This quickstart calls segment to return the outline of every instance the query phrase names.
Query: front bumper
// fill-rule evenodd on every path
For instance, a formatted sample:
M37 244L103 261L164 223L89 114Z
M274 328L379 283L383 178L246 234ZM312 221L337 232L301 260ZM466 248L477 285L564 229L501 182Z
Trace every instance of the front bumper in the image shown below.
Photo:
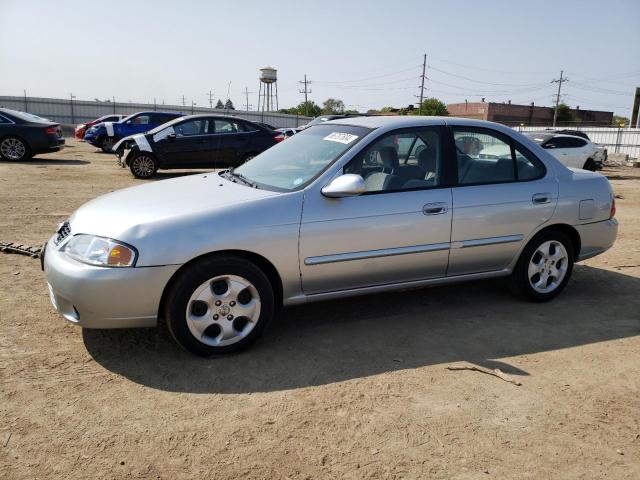
M609 249L614 243L617 237L618 225L617 219L613 218L608 220L580 225L574 225L579 234L581 243L580 253L578 257L578 261L586 260L602 253Z
M93 134L85 133L84 137L84 141L94 146L98 146L98 138L97 136Z
M62 244L56 247L52 237L47 243L42 262L52 303L58 312L71 323L87 328L119 328L152 327L156 325L160 302L163 291L171 277L178 269L180 265L171 265L152 267L110 268L87 265L73 260L59 250Z

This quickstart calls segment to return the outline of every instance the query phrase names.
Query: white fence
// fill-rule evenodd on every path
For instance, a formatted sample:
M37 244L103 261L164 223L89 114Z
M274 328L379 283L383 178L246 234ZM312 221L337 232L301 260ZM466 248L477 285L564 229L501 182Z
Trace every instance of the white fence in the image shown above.
M599 144L607 148L609 153L624 153L628 154L630 158L638 159L640 156L640 128L595 127L575 127L555 127L559 129L565 129L578 130L588 135L592 142ZM512 127L521 132L542 131L553 127Z
M269 124L277 128L284 127L296 127L306 123L312 119L311 117L284 114L273 112L265 112L233 110L222 110L199 107L137 103L104 102L79 100L47 98L10 96L0 96L0 107L28 112L64 124L75 124L93 120L107 114L130 114L140 111L160 111L181 112L185 114L214 113L238 116L250 120Z

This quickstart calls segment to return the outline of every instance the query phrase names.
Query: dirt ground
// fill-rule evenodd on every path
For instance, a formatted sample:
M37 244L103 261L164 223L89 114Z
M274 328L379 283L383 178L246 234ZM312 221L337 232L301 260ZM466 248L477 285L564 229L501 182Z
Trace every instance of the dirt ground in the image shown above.
M287 309L260 342L244 354L204 360L180 351L162 330L84 331L65 322L53 311L38 261L24 256L0 254L0 479L88 478L335 479L349 478L522 479L640 479L640 169L606 169L618 197L619 238L612 251L577 266L567 290L553 302L536 306L514 298L499 280L370 296ZM100 194L138 183L127 170L117 168L113 157L70 139L66 150L22 163L0 163L0 240L40 245L77 206ZM469 365L500 369L523 383L520 387L478 371L449 371L446 366ZM160 174L165 179L181 173Z

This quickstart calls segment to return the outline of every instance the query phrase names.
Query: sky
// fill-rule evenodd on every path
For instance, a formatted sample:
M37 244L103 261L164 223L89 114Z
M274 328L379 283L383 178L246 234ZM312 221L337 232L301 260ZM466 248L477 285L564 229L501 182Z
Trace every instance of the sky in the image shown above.
M306 75L311 81L309 99L319 104L329 97L342 99L347 108L363 111L386 106L402 107L418 101L423 55L427 55L425 94L449 103L484 100L539 105L552 105L561 69L569 81L563 84L563 101L573 107L610 111L629 117L635 88L640 85L640 0L600 0L566 1L439 0L351 1L347 0L209 1L180 0L84 2L80 1L0 0L0 95L24 95L44 97L74 97L85 100L116 98L117 102L128 101L175 104L209 105L208 91L213 91L214 99L230 97L237 109L245 108L245 88L249 89L249 104L256 110L260 67L271 66L278 70L279 108L294 106L304 100L299 82Z

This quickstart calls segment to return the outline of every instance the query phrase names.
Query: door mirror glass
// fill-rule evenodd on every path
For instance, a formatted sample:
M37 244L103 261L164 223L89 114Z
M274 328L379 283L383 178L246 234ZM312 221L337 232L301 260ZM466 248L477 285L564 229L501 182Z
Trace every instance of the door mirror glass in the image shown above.
M543 148L548 149L552 149L556 148L556 145L552 143L548 143L544 145Z
M166 137L168 141L174 141L176 138L176 134L174 133L169 133Z
M365 190L365 182L361 175L354 174L344 174L334 179L322 189L322 193L325 197L332 198L338 198L356 196L362 194Z
M130 121L129 119L126 123L127 126L130 126L132 123L131 119Z

